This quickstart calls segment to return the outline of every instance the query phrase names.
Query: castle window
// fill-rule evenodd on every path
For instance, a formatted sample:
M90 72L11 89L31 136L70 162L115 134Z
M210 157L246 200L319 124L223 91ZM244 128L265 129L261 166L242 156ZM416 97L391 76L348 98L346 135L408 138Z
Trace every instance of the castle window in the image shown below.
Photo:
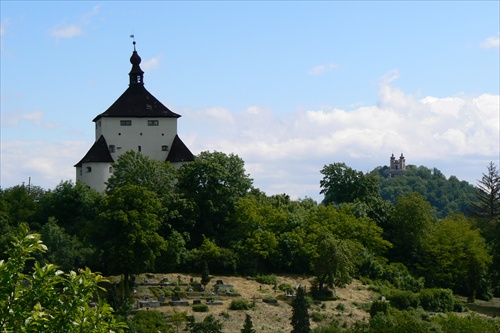
M115 145L109 145L109 149L110 153L114 153L115 151Z
M141 146L138 146L138 152L141 152Z
M113 173L113 168L111 167L109 167L109 173Z
M82 168L80 168L79 170L79 174L81 177L82 173Z
M86 172L89 173L91 172L92 168L90 167L86 167Z
M157 126L159 125L159 121L157 120L148 120L148 126Z
M120 126L130 126L132 125L132 121L130 120L120 120Z
M168 145L162 145L162 151L168 151Z

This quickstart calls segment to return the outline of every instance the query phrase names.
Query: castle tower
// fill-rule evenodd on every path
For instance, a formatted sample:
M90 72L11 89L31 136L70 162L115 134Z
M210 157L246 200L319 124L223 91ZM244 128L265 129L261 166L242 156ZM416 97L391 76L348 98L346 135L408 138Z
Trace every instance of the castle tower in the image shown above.
M112 165L122 154L130 150L140 152L147 157L171 163L177 167L194 159L193 155L177 134L177 119L182 116L173 112L165 106L144 88L144 73L140 67L141 59L136 50L134 41L134 50L130 59L132 66L129 76L129 87L108 109L94 118L95 128L95 142L84 157L75 165L77 181L81 181L100 192L105 192L106 182L113 172Z

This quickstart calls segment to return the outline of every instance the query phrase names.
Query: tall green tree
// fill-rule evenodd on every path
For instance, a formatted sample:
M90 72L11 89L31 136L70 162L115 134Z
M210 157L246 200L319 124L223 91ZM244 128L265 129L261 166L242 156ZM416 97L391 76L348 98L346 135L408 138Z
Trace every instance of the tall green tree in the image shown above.
M140 186L126 184L117 188L105 198L103 211L99 216L99 220L94 227L94 244L101 252L104 267L109 274L123 274L127 286L130 274L142 273L149 269L153 269L156 258L166 247L166 241L157 233L160 223L156 213L161 208L161 204L156 194Z
M393 244L393 248L389 252L389 258L393 261L400 262L404 264L412 270L422 262L424 238L427 237L436 221L433 214L432 206L427 202L423 196L417 193L412 194L400 197L390 215L387 225L383 226L385 235L389 241Z
M320 293L324 291L325 284L331 288L344 285L350 281L355 270L356 246L351 240L339 240L330 235L325 235L319 242L317 249L317 254L312 261L312 268L318 283L318 288Z
M107 192L110 193L116 189L126 185L133 185L142 186L155 193L160 197L172 193L174 190L177 173L172 164L150 158L138 152L130 150L121 155L113 166L113 173L107 182Z
M491 258L487 249L486 243L480 234L478 229L473 229L472 224L465 216L458 216L449 217L439 221L429 234L426 237L424 241L424 263L420 270L425 277L426 283L434 287L449 288L459 293L468 295L470 300L474 300L477 292L481 286L481 281L485 276L486 270L491 262Z
M206 285L210 282L211 278L209 272L208 264L205 262L204 262L202 275L201 278L201 284L203 285L204 289L205 291L206 289Z
M476 186L476 196L477 202L471 201L471 207L474 214L480 217L486 218L491 221L500 216L500 172L493 162L490 162L487 168L487 172L483 174L482 178Z
M228 155L221 152L210 152L206 151L199 154L193 162L185 164L180 168L179 180L177 186L181 195L195 206L189 217L193 224L188 230L191 234L192 247L198 247L203 240L202 235L212 239L222 246L226 246L232 237L229 231L232 227L230 217L234 214L235 206L239 199L247 195L252 185L252 180L245 172L243 160L236 155L232 154Z
M150 191L155 193L161 202L161 207L156 213L162 223L159 232L165 239L170 235L172 228L172 224L176 224L184 219L181 215L181 211L190 211L190 205L180 198L176 189L176 185L178 174L178 170L170 163L153 159L142 154L131 150L121 155L113 166L113 175L108 179L106 193L111 194L117 189L126 185L133 185L143 187Z
M47 223L42 228L40 232L45 243L48 247L48 251L43 254L43 261L49 262L58 265L63 271L76 270L90 265L88 260L93 254L94 250L92 247L84 245L78 237L74 235L69 235L64 228L60 227L55 219L51 217Z
M40 230L42 225L46 220L40 220L38 215L40 210L40 201L46 193L46 191L40 187L31 185L30 186L24 185L18 185L4 190L0 190L0 208L3 212L6 219L9 225L16 227L22 222L29 223L30 227L35 230Z
M0 260L0 332L67 333L87 332L100 333L123 332L126 327L125 323L117 322L113 315L113 310L106 302L99 298L100 284L106 281L99 275L91 272L88 268L77 272L64 273L52 264L41 265L38 261L32 262L37 253L46 251L46 247L42 242L39 234L30 233L27 226L23 224L19 228L16 234L11 241L11 247L8 251L8 260ZM32 267L30 273L24 273L29 262ZM91 306L91 302L95 302L95 306Z
M291 333L311 333L310 323L310 319L309 315L308 310L310 306L306 298L304 289L300 285L297 290L296 296L292 302L292 314L291 323L293 328Z
M333 203L336 204L353 202L357 200L363 202L367 201L372 197L379 197L379 184L378 179L374 175L368 174L355 170L343 163L332 163L334 164L325 165L320 172L323 174L323 178L320 182L321 189L320 194L324 194L323 204Z
M241 328L241 333L256 333L256 331L253 327L253 323L250 315L248 314L246 314L244 325L242 329Z
M86 229L97 217L102 199L102 195L81 182L64 181L57 185L54 189L49 191L41 198L39 203L40 207L40 219L44 224L51 218L55 219L59 227L63 228L69 235L76 235L81 238L85 238Z

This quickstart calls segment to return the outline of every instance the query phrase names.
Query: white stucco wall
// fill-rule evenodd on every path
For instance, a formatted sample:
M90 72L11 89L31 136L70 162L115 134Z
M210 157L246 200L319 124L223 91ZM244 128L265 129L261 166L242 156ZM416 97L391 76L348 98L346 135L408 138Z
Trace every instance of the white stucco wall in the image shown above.
M162 146L167 146L170 148L177 133L177 118L130 118L108 117L103 117L96 121L96 140L103 134L109 147L115 145L115 151L110 153L115 161L116 161L120 155L130 150L139 151L144 155L157 160L165 160L168 155L168 151L162 150ZM124 126L120 124L124 120L132 121L130 126ZM157 121L159 126L154 126L148 125L148 121Z
M76 167L76 177L77 181L81 181L90 187L96 190L101 193L105 191L106 187L105 183L112 174L110 171L111 165L110 163L94 162L89 163L83 163L81 167Z

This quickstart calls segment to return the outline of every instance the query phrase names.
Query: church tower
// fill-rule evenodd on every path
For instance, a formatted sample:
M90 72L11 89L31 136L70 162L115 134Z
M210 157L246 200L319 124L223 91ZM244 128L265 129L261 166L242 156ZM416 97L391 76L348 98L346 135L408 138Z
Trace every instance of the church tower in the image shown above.
M405 171L406 169L406 164L404 155L401 152L401 156L397 160L393 153L390 158L390 164L389 175L390 177L395 174L399 174Z
M81 181L100 192L105 192L106 182L113 172L112 165L122 154L130 150L137 151L150 158L171 163L177 167L194 159L193 155L177 134L177 119L182 116L173 112L165 106L144 88L144 73L140 67L141 59L136 50L134 41L134 50L130 59L132 66L129 76L129 87L108 109L94 118L95 128L95 142L84 157L75 165L77 181Z

